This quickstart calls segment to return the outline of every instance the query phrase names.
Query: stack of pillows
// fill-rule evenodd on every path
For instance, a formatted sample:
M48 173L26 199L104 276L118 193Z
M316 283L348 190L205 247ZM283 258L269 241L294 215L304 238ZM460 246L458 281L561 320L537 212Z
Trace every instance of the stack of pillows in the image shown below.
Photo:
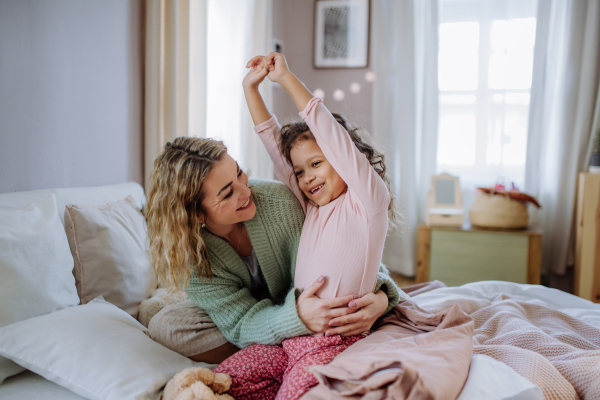
M95 399L159 399L160 390L173 375L184 368L199 365L151 340L146 334L146 329L136 319L141 301L149 298L156 287L156 277L147 254L147 237L144 218L132 197L102 205L67 205L64 211L64 227L57 211L56 194L17 209L0 207L0 383L8 377L28 369L86 398Z

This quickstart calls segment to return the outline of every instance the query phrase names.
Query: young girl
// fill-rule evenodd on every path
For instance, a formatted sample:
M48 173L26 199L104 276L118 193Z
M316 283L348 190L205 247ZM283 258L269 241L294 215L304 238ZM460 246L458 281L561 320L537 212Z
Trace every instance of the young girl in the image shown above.
M316 279L326 279L326 283L317 294L321 299L353 294L359 297L374 290L389 222L388 212L393 222L396 217L382 156L362 139L359 128L353 128L340 116L332 116L319 99L314 97L288 69L283 54L272 53L266 57L255 57L246 65L251 69L244 81L245 96L256 128L273 162L278 178L288 186L300 201L306 215L299 245L295 276L295 287L303 291ZM304 370L305 366L329 363L335 356L361 338L363 332L346 327L344 331L332 329L324 336L306 336L288 339L282 343L283 355L273 363L285 364L282 385L276 397L280 399L297 399L317 383L316 378ZM267 109L257 89L258 85L268 75L272 81L277 82L289 93L298 107L305 122L294 123L281 128ZM243 386L251 383L236 378L246 374L246 370L262 366L253 366L253 355L264 350L259 344L242 350L221 364L216 371L232 374L236 399L242 398Z

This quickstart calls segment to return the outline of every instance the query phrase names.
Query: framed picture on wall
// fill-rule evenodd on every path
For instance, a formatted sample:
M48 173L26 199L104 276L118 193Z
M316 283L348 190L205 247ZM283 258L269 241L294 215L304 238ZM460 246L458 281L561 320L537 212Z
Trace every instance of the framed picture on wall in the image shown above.
M314 38L314 68L364 68L368 66L369 37L369 15L370 11L369 0L316 0L315 5Z

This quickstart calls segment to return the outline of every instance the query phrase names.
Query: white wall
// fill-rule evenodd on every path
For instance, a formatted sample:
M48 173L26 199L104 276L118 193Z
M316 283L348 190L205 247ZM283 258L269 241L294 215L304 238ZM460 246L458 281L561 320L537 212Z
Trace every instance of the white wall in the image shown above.
M89 186L121 182L131 180L142 183L143 75L143 32L144 0L0 0L0 193L55 187Z

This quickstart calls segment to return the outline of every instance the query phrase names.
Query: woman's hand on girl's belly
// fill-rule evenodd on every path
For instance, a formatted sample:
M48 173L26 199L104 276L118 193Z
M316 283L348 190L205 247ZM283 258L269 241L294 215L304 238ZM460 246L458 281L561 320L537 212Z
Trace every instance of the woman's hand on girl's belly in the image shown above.
M336 335L338 334L344 336L358 335L371 329L376 320L384 313L388 305L388 296L380 289L376 294L372 293L367 294L350 302L349 307L357 312L342 316L332 319L329 323L329 329L325 331L326 336Z
M303 291L296 302L298 315L307 328L316 333L324 333L331 328L330 323L334 318L338 318L355 312L360 308L352 308L347 305L351 302L356 301L353 294L341 297L326 299L321 299L314 294L325 284L325 277L320 277L317 281ZM387 307L387 295L386 298L386 304L384 311Z

